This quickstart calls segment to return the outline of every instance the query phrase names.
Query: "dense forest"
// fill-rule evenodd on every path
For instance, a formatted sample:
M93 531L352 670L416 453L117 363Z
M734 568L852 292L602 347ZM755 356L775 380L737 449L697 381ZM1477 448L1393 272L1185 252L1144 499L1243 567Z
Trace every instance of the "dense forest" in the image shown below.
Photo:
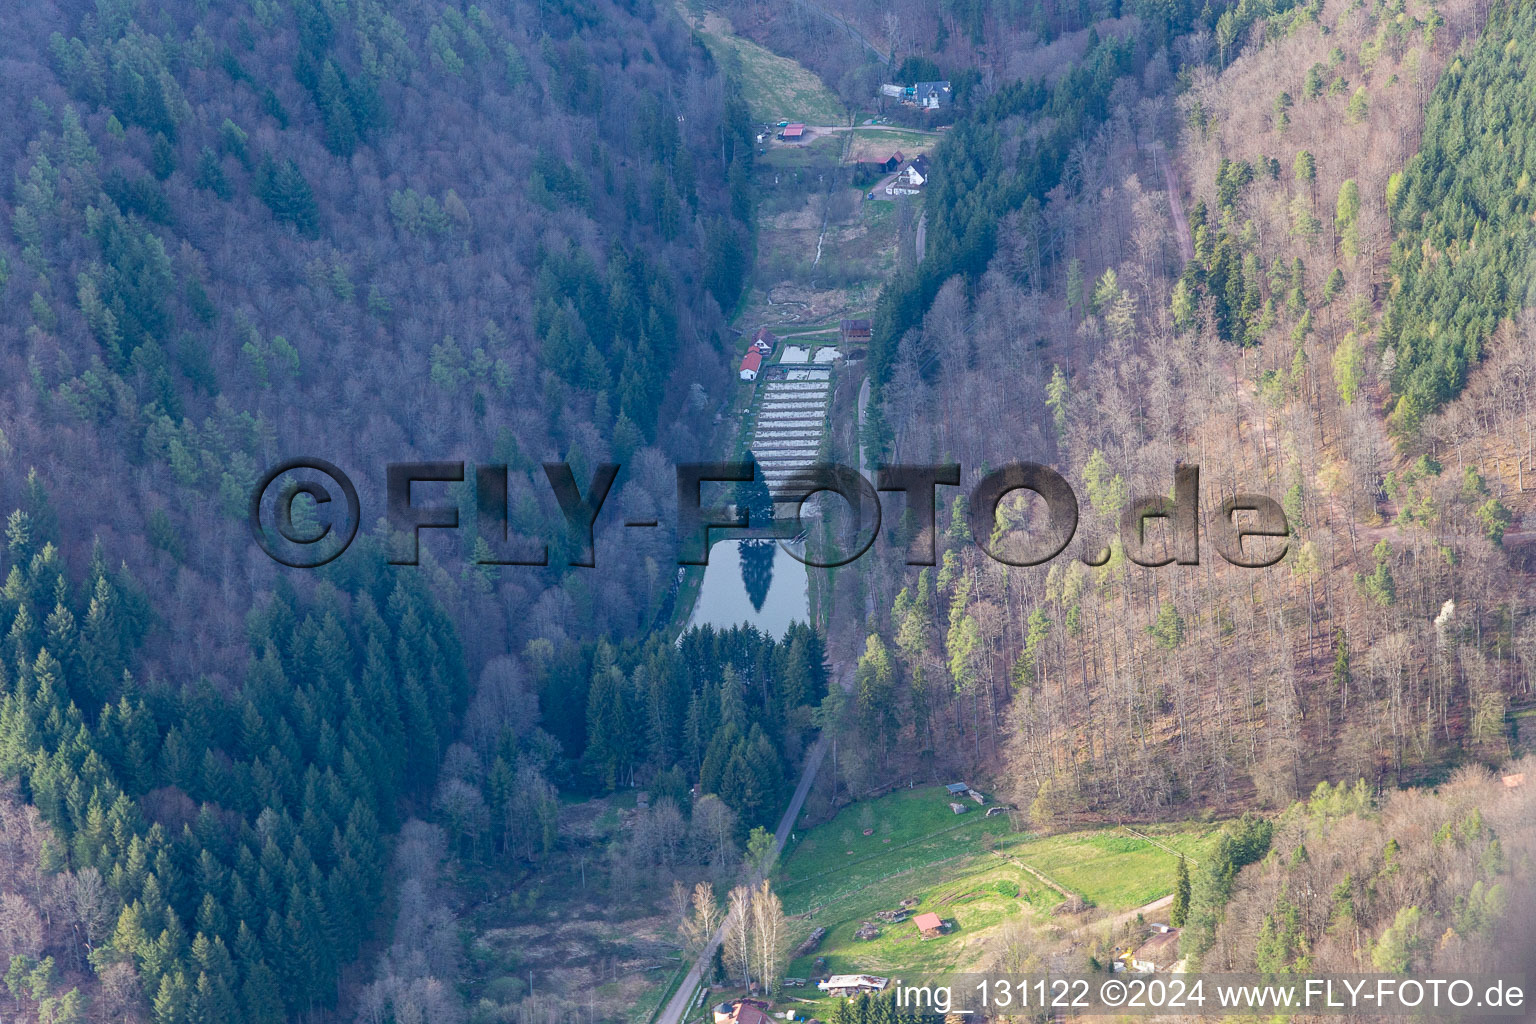
M1386 202L1399 233L1393 249L1394 294L1382 321L1382 341L1393 351L1392 384L1396 399L1390 419L1400 433L1411 438L1426 415L1460 393L1498 326L1534 303L1531 177L1536 161L1526 127L1532 122L1532 98L1523 86L1526 50L1532 45L1536 14L1527 4L1497 4L1477 48L1451 65L1427 109L1420 151L1387 185Z
M1065 824L1100 811L1148 815L1193 803L1286 805L1325 778L1392 784L1439 778L1460 762L1498 760L1519 740L1517 711L1531 702L1533 625L1522 579L1521 474L1529 457L1529 319L1513 315L1529 285L1517 228L1508 247L1478 244L1492 291L1454 291L1469 346L1490 352L1486 367L1468 363L1465 396L1392 443L1409 347L1427 332L1393 334L1423 285L1401 268L1410 248L1432 270L1436 243L1392 236L1428 157L1414 157L1421 125L1427 141L1500 93L1460 68L1512 68L1507 9L1481 37L1475 4L1383 4L1268 7L1229 49L1217 33L1196 32L1123 68L1097 128L1073 142L1058 183L1041 197L1021 191L975 225L996 234L969 269L946 265L945 219L991 193L992 182L924 197L938 282L896 322L914 324L893 340L876 439L893 462L959 461L969 473L1019 457L1052 462L1070 478L1081 502L1082 550L1036 568L1005 567L975 550L962 498L940 491L941 567L918 574L887 551L869 578L879 616L860 638L859 699L844 728L867 739L841 761L850 793L874 791L891 772L946 773L1007 759L1000 776L1039 823ZM1292 534L1279 567L1259 574L1211 563L1149 571L1129 561L1160 558L1162 535L1137 554L1121 541L1120 515L1136 496L1166 494L1180 463L1200 465L1202 519L1238 490L1269 494L1283 506ZM935 153L935 165L974 148L979 166L1020 149L1031 119L1014 115L989 133L958 125ZM1040 521L1039 501L1005 500L993 546ZM1519 195L1517 167L1507 177L1478 179L1479 196L1503 179ZM910 282L899 279L881 302L901 301ZM1109 564L1083 564L1104 546Z
M288 575L254 550L242 523L251 487L268 464L301 453L344 465L362 491L366 535L383 513L384 462L459 457L508 465L512 534L563 537L538 462L567 457L580 481L608 458L627 463L611 504L652 513L673 491L668 461L701 455L725 314L735 303L752 255L750 127L738 95L674 12L649 3L359 5L324 2L153 5L49 3L8 12L2 47L15 111L0 139L8 176L1 255L0 489L9 517L1 560L6 801L36 806L9 864L41 870L6 916L8 982L19 1013L44 1019L284 1020L336 1007L395 895L391 836L413 812L442 819L457 842L535 859L554 836L550 776L571 779L570 758L521 699L528 642L567 646L649 625L670 594L665 541L635 540L599 579L573 571L558 539L548 569L479 566L476 531L430 544L420 572L386 567L382 531L321 574ZM484 761L485 823L453 774L470 775L464 750ZM764 747L744 719L721 772ZM740 801L755 820L771 788Z
M33 524L50 512L45 504L14 513L8 522L3 620L8 665L0 714L0 769L51 830L24 850L45 873L64 871L71 895L56 918L50 906L13 908L25 924L4 959L32 981L11 990L47 1020L42 1003L80 998L72 983L88 965L102 981L95 1011L109 1015L134 1009L138 986L158 1021L279 1021L335 1001L337 972L357 954L384 888L387 847L402 798L433 780L443 735L463 708L468 690L460 651L440 606L410 578L389 578L377 553L373 573L346 592L327 585L306 601L283 587L252 608L245 623L253 654L238 693L223 694L206 679L180 688L157 678L137 682L130 667L153 613L145 593L125 568L112 572L99 550L83 580L72 580L45 528Z
M828 693L828 674L822 637L807 625L793 625L780 641L747 625L720 632L706 626L686 631L675 646L658 635L618 651L605 640L544 657L538 663L543 727L554 736L589 786L610 789L648 779L654 797L668 796L679 809L688 806L689 788L719 796L745 827L774 824L785 796L784 780L792 778L815 713Z
M238 673L246 648L233 602L210 599L226 587L270 587L268 567L218 554L262 468L296 451L322 455L356 473L366 509L382 510L383 461L460 456L509 465L511 524L518 536L559 534L538 461L569 456L584 484L589 466L613 457L631 464L615 500L647 505L670 493L660 456L692 453L710 411L702 385L715 380L721 311L734 305L751 251L750 141L743 106L681 22L652 6L379 9L305 2L257 8L33 5L5 40L16 94L28 96L2 142L15 172L3 249L7 338L3 481L9 494L49 458L65 557L83 556L96 534L158 593L169 621L190 626L180 644L150 636L145 655L177 674ZM579 578L565 588L559 548L548 573L487 567L467 574L465 596L496 612L479 633L487 643L521 648L535 622L551 637L573 609L632 628L650 621L669 583L642 556L663 559L661 542L597 581ZM72 514L103 475L123 482L114 521ZM476 536L467 530L437 554L469 562Z
M1526 580L1533 519L1522 475L1536 457L1529 62L1536 12L1516 0L1000 0L665 3L649 0L433 2L52 0L7 11L0 58L13 109L0 138L0 514L0 999L23 1021L225 1022L597 1019L558 992L536 992L532 967L592 946L591 982L621 984L615 934L640 920L646 973L705 950L728 886L772 871L774 829L818 735L831 747L802 823L896 787L968 777L996 792L1020 829L1215 814L1233 820L1180 888L1186 957L1208 969L1404 971L1471 967L1530 938L1506 912L1529 879L1529 789L1508 793L1485 771L1528 750L1536 631ZM837 366L868 462L963 464L966 480L1021 458L1055 465L1082 501L1078 543L1049 565L1024 568L985 557L1041 523L1041 503L1011 494L990 538L974 538L965 498L940 489L936 567L904 565L911 515L890 514L884 539L857 566L817 579L816 625L681 629L685 584L668 531L625 532L625 520L669 519L678 463L720 456L741 406L734 368L759 260L760 204L792 207L814 176L822 226L875 182L824 148L789 164L752 119L741 67L717 65L699 29L706 10L817 73L848 113L931 130L930 184L899 213L902 248L871 297L869 353ZM342 465L362 495L361 538L345 558L315 572L288 572L255 549L244 522L253 485L270 464L303 453ZM420 566L391 565L384 464L440 458L507 467L506 536L481 521L473 484L436 485L464 526L423 536ZM1290 528L1274 568L1241 570L1216 559L1208 527L1225 497L1273 494ZM1122 515L1200 465L1203 560L1154 570L1171 537L1130 538ZM540 463L565 459L581 489L603 462L623 465L595 539L602 571L581 568ZM765 885L730 889L731 934L779 935L784 909ZM880 83L951 79L954 104L930 116L878 96ZM840 1006L835 1024L920 1020L869 997ZM716 974L743 978L785 952L759 937ZM773 547L743 557L747 594L761 611ZM1039 967L1042 935L977 954ZM509 564L506 549L548 540L548 566Z
M1531 925L1524 915L1507 913L1529 884L1522 865L1531 848L1529 795L1506 792L1501 782L1478 769L1467 769L1434 792L1406 790L1375 799L1365 786L1321 786L1235 849L1239 860L1256 864L1252 871L1227 873L1221 856L1199 867L1191 892L1191 926L1198 939L1182 951L1197 956L1203 969L1275 973L1321 971L1415 974L1426 971L1471 972L1519 962L1517 950L1530 947Z
M1157 46L1199 30L1220 28L1219 38L1243 40L1263 10L1263 35L1283 33L1294 22L1293 7L1304 18L1312 8L1272 0L1261 7L1245 2L1223 12L1181 4L1158 5L1159 14L1128 22L1141 30L1131 37L1101 36L1097 28L1087 29L1083 53L1049 84L1032 78L999 88L951 133L933 155L939 185L924 197L930 233L923 263L885 288L876 312L872 372L878 384L888 381L898 344L931 306L942 284L957 274L973 282L984 272L996 250L998 228L1005 216L1022 210L1025 217L1037 216L1042 201L1061 181L1073 147L1097 130L1109 115L1112 89L1125 76L1143 70L1156 52L1167 65L1168 53ZM1036 121L1041 129L1020 138L1004 128L1012 118ZM1231 43L1222 45L1217 61L1226 60ZM1120 11L1104 11L1103 17L1117 17Z

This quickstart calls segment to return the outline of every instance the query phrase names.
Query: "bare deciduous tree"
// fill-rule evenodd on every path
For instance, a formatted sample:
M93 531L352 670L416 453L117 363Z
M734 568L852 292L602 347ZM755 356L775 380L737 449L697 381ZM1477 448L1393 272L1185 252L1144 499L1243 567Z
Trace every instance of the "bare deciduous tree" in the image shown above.
M751 896L750 911L752 922L751 938L752 960L763 992L770 993L776 989L782 971L786 940L786 920L780 899L771 889L770 882L765 878Z
M746 885L738 885L731 890L728 897L724 938L722 952L727 971L740 978L743 988L750 987L750 973L752 965L752 915L751 911L752 891Z
M720 910L716 902L712 885L707 882L698 882L692 892L690 909L683 926L685 946L690 955L695 955L706 947L720 923Z

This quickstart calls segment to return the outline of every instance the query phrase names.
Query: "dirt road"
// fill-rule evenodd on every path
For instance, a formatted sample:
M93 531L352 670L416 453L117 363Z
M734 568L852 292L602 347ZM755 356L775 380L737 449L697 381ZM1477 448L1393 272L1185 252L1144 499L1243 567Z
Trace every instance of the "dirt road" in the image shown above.
M1186 263L1195 256L1191 233L1183 206L1182 191L1175 163L1161 142L1157 141L1151 145L1154 155L1154 161L1161 166L1176 236L1183 261Z
M1140 915L1150 920L1153 915L1170 907L1173 900L1173 893L1139 907L1108 918L1103 918L1080 926L1071 933L1077 937L1107 925L1112 930L1133 921Z

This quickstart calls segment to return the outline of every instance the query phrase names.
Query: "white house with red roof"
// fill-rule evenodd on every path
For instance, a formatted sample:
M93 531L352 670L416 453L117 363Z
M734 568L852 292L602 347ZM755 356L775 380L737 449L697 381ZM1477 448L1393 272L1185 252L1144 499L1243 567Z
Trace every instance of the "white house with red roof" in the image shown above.
M752 381L756 379L761 368L763 355L761 351L754 347L747 352L742 361L739 374L741 381Z

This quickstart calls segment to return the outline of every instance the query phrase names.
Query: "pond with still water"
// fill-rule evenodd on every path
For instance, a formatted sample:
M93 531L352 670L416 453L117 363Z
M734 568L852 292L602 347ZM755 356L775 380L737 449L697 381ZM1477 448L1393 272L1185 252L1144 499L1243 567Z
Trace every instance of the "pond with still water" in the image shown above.
M688 624L689 628L706 625L722 630L747 623L777 638L782 638L791 622L809 622L808 578L806 566L777 544L736 540L722 540L712 545L701 589ZM757 548L743 547L754 543L763 545ZM743 556L748 562L743 572Z

